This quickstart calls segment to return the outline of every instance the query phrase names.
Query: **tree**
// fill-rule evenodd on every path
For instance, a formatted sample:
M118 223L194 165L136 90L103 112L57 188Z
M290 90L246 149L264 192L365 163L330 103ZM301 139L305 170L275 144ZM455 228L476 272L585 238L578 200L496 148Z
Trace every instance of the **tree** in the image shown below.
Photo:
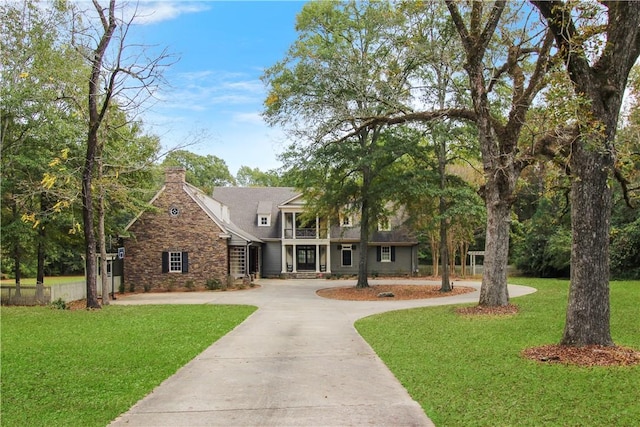
M87 308L100 308L97 298L97 287L96 250L97 244L94 221L94 204L93 181L96 165L96 156L100 147L104 142L100 140L100 130L110 105L114 99L119 99L121 106L126 105L130 108L140 105L144 98L151 96L154 86L161 81L163 68L169 65L170 58L164 50L155 58L144 57L144 52L138 52L130 56L126 53L128 47L125 43L131 24L136 19L135 12L128 22L116 17L116 0L110 0L107 7L102 7L97 0L91 0L100 23L98 28L82 28L74 35L74 39L80 42L78 49L84 56L90 67L88 99L88 124L86 153L82 177L83 227L85 242L87 289ZM136 81L135 85L127 85L127 78ZM132 63L125 62L132 58Z
M290 49L286 58L267 70L262 78L269 86L264 115L270 125L286 125L291 136L296 140L284 158L288 165L299 170L300 183L310 213L327 212L342 208L355 210L358 214L361 233L357 287L367 287L367 250L370 231L385 210L385 196L390 188L381 184L381 178L396 159L402 156L401 145L390 147L388 139L398 140L397 136L383 131L384 125L361 128L363 118L406 107L403 102L407 97L407 79L414 64L406 55L411 51L396 40L403 37L399 25L403 15L395 13L388 2L361 3L353 1L344 3L314 2L305 5L297 20L298 39Z
M69 220L61 212L67 201L61 202L56 191L49 186L46 173L49 164L64 150L72 154L78 146L81 124L80 108L73 100L79 93L78 81L71 69L82 69L80 58L63 40L65 10L61 4L54 4L45 14L36 2L26 1L21 3L3 3L0 23L3 36L0 49L3 53L1 76L1 140L3 216L3 238L13 243L11 248L16 286L20 283L21 269L30 264L29 259L36 260L36 268L28 273L36 274L39 297L41 295L47 256L53 255L55 241L60 235L57 231L62 221ZM8 247L3 244L3 256Z
M170 166L183 166L186 170L186 180L207 193L212 193L215 186L222 186L235 185L236 181L230 173L224 160L212 155L201 156L185 150L176 150L169 152L162 163L163 167Z
M487 222L484 270L479 304L490 306L506 305L509 301L507 285L507 268L509 249L509 229L511 210L516 181L524 168L530 163L531 159L519 156L518 142L525 122L527 112L544 82L544 78L549 62L549 55L553 40L549 34L543 37L533 35L515 36L509 33L507 24L503 23L501 35L506 50L501 54L505 64L499 67L494 67L492 75L488 76L485 72L487 66L486 61L492 40L505 10L506 2L497 0L490 6L488 14L484 14L486 2L472 1L467 24L460 10L461 4L447 0L447 6L460 37L466 56L465 69L468 75L473 107L475 113L485 178L484 196L487 208ZM492 106L490 93L500 79L507 76L512 83L510 90L512 103L507 113L503 115ZM537 59L534 64L528 63L531 55L536 55ZM532 69L527 78L525 71Z
M577 136L572 144L569 164L571 171L571 207L572 231L571 282L565 327L561 345L583 346L593 344L609 346L613 344L610 332L609 281L609 235L612 201L610 181L614 175L615 157L615 138L620 111L629 74L640 53L640 2L606 2L595 4L532 1L546 20L565 64L567 74L578 97L585 100L577 125ZM603 45L598 42L598 27L604 28ZM589 48L594 41L600 48L595 52Z
M508 304L507 273L510 216L515 184L522 170L532 162L537 146L533 145L523 150L518 146L527 117L527 112L544 84L544 77L550 62L549 56L553 41L551 33L537 27L530 16L522 17L522 7L507 8L507 1L461 3L447 0L446 4L465 53L464 70L471 96L472 109L449 104L445 109L424 109L416 112L410 108L392 110L388 109L385 114L371 115L362 119L362 124L351 135L361 130L384 124L389 125L440 120L444 117L460 120L472 121L476 124L485 177L483 192L487 211L485 262L479 305L499 306ZM408 90L419 100L418 95L428 91L418 85ZM419 7L429 10L430 3L418 3ZM425 64L419 60L416 69ZM500 23L500 33L496 32Z
M247 166L241 166L238 171L236 177L236 181L239 186L246 187L271 187L286 186L285 178L281 176L276 170L271 170L264 172L257 168L251 168Z

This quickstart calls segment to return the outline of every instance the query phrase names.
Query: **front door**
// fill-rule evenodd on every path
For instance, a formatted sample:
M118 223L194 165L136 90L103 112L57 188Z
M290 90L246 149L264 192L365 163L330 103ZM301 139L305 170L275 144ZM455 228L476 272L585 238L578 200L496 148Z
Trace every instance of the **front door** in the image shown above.
M316 271L316 246L297 246L297 271Z

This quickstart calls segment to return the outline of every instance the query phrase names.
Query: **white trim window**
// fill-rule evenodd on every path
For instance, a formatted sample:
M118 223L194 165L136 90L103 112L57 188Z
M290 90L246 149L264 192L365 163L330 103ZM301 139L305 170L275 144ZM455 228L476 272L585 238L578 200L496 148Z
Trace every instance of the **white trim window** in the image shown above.
M182 273L182 252L169 252L169 273Z
M269 227L271 224L271 215L264 214L260 214L259 216L258 214L258 226L261 227Z
M341 245L341 266L344 267L351 267L353 264L353 245L343 245L345 244Z
M391 247L389 246L381 246L381 257L380 261L383 262L390 262L392 261L391 252Z
M351 216L343 214L341 217L341 227L353 227L353 219Z
M162 254L162 273L188 273L188 252L170 251L163 251Z

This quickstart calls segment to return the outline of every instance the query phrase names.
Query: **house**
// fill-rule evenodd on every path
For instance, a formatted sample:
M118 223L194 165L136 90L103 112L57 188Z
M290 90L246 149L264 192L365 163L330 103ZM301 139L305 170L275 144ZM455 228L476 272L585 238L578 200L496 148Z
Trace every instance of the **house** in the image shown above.
M171 168L165 171L165 184L150 202L154 209L146 209L127 226L128 238L124 240L125 254L124 278L126 289L148 290L152 289L203 288L208 280L226 281L227 277L240 278L250 275L254 277L315 277L357 274L359 251L364 250L359 243L359 230L352 218L344 216L338 224L331 224L329 220L320 218L304 223L301 217L305 204L301 194L290 187L216 187L211 197L185 181L185 169ZM385 275L409 275L417 270L417 242L399 218L392 218L372 235L367 248L370 274Z

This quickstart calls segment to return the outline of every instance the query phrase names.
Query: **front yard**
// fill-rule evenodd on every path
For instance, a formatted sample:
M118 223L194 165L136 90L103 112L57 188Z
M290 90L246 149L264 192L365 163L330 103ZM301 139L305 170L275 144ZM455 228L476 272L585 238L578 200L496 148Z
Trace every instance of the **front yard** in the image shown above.
M2 353L2 369L1 382L2 396L1 409L3 426L104 426L147 394L157 385L218 339L244 320L256 308L247 306L169 305L165 306L109 306L97 311L78 310L74 311L53 309L49 307L1 307Z
M469 317L456 314L455 307L424 308L386 313L357 321L356 327L437 426L635 426L640 419L640 410L638 386L640 382L640 365L621 367L578 367L546 362L537 362L522 357L521 353L525 348L558 343L562 334L568 291L568 281L516 278L509 283L534 286L539 292L511 301L520 307L519 313L512 316ZM640 350L640 281L611 282L611 328L614 341L619 345Z

